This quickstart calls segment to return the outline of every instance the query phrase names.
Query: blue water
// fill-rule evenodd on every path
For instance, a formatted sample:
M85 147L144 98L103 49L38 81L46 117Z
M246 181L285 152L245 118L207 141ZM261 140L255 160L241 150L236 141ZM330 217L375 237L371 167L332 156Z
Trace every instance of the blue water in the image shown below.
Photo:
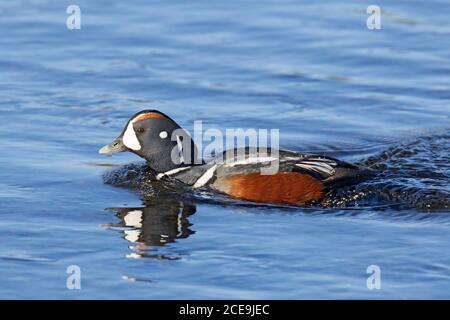
M366 29L366 4L358 1L185 1L75 1L81 8L81 30L66 29L68 1L29 1L0 2L0 298L58 298L71 299L104 298L151 299L158 298L271 299L338 298L450 298L450 212L449 205L450 185L450 41L450 4L446 1L377 1L382 10L382 30ZM99 147L112 141L132 114L149 106L165 112L186 128L192 128L193 120L203 120L206 128L279 128L281 146L293 150L323 152L345 160L359 162L384 170L385 175L349 191L351 201L338 201L325 208L283 208L222 201L213 195L177 198L113 185L104 176L140 159L128 153L106 158L96 153ZM67 266L76 265L81 268L81 290L67 290ZM381 268L381 289L368 290L366 268L372 264ZM131 224L125 216L136 209L145 212L141 222Z

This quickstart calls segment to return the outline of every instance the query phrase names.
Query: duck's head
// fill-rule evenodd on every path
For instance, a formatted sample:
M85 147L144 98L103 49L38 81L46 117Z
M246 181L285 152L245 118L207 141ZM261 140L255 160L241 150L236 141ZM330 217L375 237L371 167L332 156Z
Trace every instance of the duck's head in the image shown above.
M165 172L182 166L198 164L197 155L197 150L194 143L188 133L177 124L176 122L166 115L156 110L143 110L132 117L127 123L121 134L111 143L101 148L98 153L105 154L129 151L134 153L147 160L151 168L157 172Z

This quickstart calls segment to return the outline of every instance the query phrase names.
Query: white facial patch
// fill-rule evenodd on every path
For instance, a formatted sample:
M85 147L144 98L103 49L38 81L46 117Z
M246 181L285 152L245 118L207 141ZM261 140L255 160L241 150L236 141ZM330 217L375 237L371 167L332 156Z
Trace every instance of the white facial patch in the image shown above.
M159 135L161 139L166 139L168 137L168 133L165 131L161 131Z
M135 120L133 120L129 122L129 123L123 137L123 142L125 146L131 149L136 151L141 149L141 146L138 140L135 132L133 127L134 121Z

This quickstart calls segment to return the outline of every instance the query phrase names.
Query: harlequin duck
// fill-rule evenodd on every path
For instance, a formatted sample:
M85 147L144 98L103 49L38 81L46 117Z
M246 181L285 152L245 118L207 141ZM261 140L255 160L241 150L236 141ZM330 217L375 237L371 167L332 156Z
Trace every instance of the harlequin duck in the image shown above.
M244 148L225 151L209 161L204 161L200 156L193 140L176 122L166 115L156 110L144 110L134 115L127 123L121 134L110 144L105 146L98 151L102 154L130 151L147 160L149 168L153 171L157 179L175 179L194 188L208 188L238 199L275 204L300 205L319 203L335 188L354 183L372 175L373 170L321 155L273 149ZM268 172L268 168L275 163L277 168L276 172Z

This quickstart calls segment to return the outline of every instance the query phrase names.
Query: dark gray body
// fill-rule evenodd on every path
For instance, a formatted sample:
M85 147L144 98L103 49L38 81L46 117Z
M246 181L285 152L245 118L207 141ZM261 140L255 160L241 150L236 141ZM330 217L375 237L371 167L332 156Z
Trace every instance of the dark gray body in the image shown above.
M159 178L167 178L176 179L186 184L196 187L209 187L215 190L223 191L221 184L221 178L239 174L261 173L261 170L267 169L273 161L278 161L278 171L272 173L283 172L295 172L307 174L322 182L327 187L334 187L346 185L357 182L374 174L373 170L341 161L333 158L314 154L306 154L283 150L279 150L278 154L269 148L268 152L260 153L257 149L251 148L226 151L218 157L203 165L195 166L186 166L185 169L174 173L160 174ZM239 152L245 157L236 157ZM198 183L201 178L204 180Z

